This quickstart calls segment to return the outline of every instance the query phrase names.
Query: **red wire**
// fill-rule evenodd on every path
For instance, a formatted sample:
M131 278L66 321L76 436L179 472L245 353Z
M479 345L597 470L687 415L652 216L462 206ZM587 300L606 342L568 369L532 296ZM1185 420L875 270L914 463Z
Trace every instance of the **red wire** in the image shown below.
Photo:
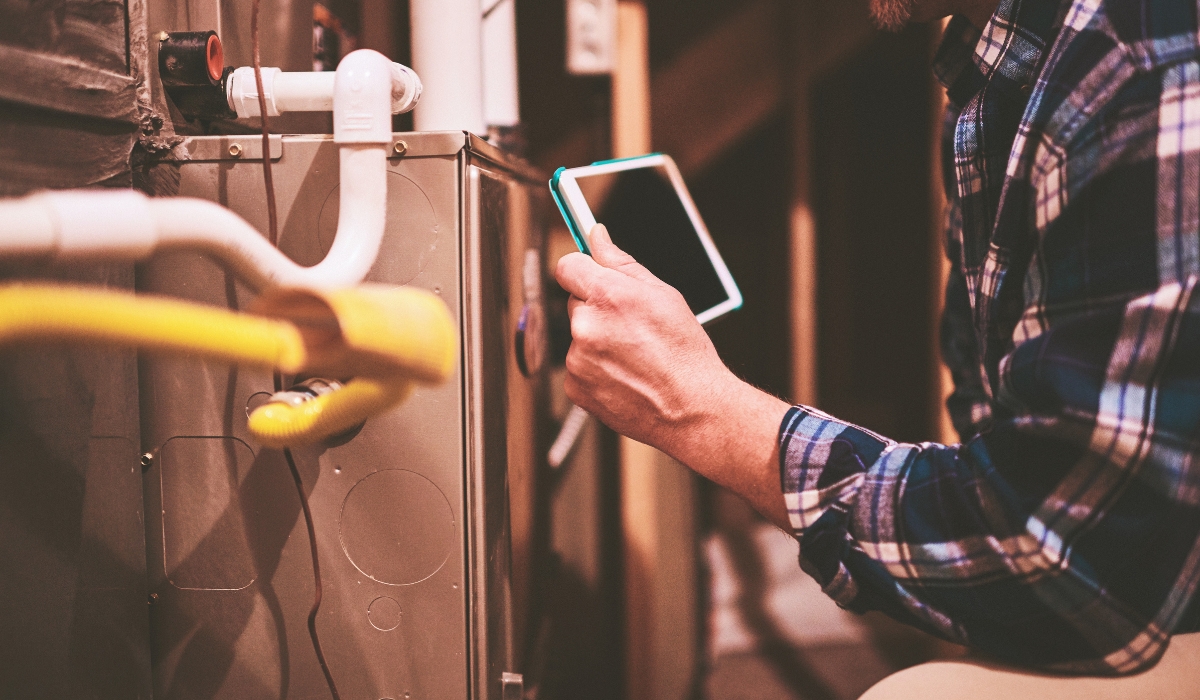
M304 490L302 479L290 449L285 448L283 452L299 496L307 531L313 568L314 586L314 601L309 613L307 624L309 633L316 656L333 699L340 700L340 696L322 650L316 624L323 593L315 528L307 496ZM263 173L267 199L269 242L278 247L278 230L276 205L271 166L268 116L261 72L260 43L258 23L260 0L252 0L251 26L254 72L261 118ZM278 371L274 375L275 392L282 390L282 377Z

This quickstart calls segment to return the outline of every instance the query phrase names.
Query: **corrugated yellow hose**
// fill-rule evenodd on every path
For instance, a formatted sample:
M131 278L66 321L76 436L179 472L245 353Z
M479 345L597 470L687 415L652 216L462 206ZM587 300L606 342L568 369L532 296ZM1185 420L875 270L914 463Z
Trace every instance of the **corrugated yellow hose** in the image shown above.
M256 409L249 418L249 431L266 446L277 447L315 443L345 431L404 400L415 382L438 383L450 377L458 359L456 326L441 298L418 289L373 285L334 291L276 290L264 297L256 308L262 315L238 313L186 302L107 291L31 284L0 286L0 345L24 341L80 341L166 352L197 354L212 359L282 370L287 373L323 373L337 377L356 375L350 382L324 394L299 402L271 401Z
M13 284L0 287L0 344L45 341L90 342L113 346L177 353L194 353L212 359L267 368L277 368L289 373L300 371L308 365L306 348L301 334L294 324L175 300L95 289L54 286L41 284Z

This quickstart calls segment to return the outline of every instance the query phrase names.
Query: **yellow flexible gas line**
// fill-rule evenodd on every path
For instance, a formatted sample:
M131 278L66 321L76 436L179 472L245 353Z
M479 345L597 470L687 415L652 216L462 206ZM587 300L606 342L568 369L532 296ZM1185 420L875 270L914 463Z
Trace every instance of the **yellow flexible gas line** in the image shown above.
M249 418L248 429L263 444L270 447L310 444L338 434L401 402L410 393L413 382L438 383L449 377L457 363L457 332L445 303L432 294L411 288L365 285L351 289L326 291L280 290L257 305L269 317L229 311L181 301L100 290L33 284L0 285L0 345L24 341L84 341L163 352L196 354L211 359L283 370L287 373L318 372L336 377L358 375L345 385L328 393L296 404L269 402L256 409Z
M254 410L248 418L248 428L261 443L269 447L280 448L302 443L307 436L318 435L326 437L340 434L353 428L366 419L396 405L408 397L413 383L403 377L384 380L357 378L337 390L296 404L269 402Z
M57 341L91 342L114 346L178 353L195 353L211 359L283 370L291 374L307 366L307 354L302 337L295 325L289 322L238 313L176 300L94 289L54 286L42 284L11 284L0 287L0 345L18 342Z

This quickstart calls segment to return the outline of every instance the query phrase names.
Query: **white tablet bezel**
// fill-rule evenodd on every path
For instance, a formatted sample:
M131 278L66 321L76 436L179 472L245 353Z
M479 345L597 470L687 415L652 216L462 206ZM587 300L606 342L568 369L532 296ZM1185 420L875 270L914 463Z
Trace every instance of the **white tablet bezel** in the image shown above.
M743 298L727 266L719 254L673 159L662 153L603 162L564 170L556 176L557 194L565 209L564 213L573 218L579 235L583 237L584 244L590 246L590 242L587 238L597 222L578 185L577 177L585 177L642 168L661 167L665 168L672 184L684 207L719 279L728 296L727 300L696 314L696 319L703 324L742 306ZM582 251L590 254L589 250Z

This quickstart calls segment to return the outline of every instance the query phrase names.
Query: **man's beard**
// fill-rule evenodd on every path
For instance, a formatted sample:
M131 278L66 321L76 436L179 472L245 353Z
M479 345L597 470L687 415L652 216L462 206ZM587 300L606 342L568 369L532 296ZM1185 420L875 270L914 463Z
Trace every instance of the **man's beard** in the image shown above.
M912 16L915 0L870 0L870 12L877 25L882 29L890 31L898 31L908 23Z

